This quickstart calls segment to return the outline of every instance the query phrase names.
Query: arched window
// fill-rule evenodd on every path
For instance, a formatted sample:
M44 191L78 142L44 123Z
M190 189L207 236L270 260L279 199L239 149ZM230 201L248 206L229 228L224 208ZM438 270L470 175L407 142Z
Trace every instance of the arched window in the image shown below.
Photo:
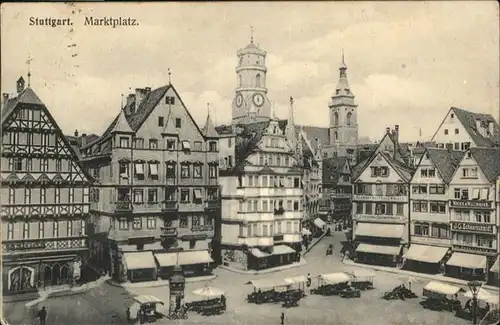
M351 126L352 114L351 112L348 112L346 118L346 123L349 127L350 124Z
M240 88L242 85L242 76L240 75L238 75L238 84Z
M259 87L261 86L261 78L260 74L257 74L256 77L256 85L254 86Z
M334 125L338 125L338 118L339 120L338 112L335 112L334 115Z
M338 133L336 130L334 133L334 139L337 140L338 140Z

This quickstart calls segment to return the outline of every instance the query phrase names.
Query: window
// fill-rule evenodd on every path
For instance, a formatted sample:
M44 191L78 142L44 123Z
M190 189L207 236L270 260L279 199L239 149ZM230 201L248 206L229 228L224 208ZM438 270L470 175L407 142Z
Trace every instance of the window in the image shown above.
M338 140L338 132L336 131L334 131L334 139L337 140Z
M25 188L24 195L25 193L24 199L24 203L27 204L31 204L31 188Z
M373 212L373 204L371 203L366 202L365 205L365 209L366 209L365 213L368 214L372 214Z
M149 165L149 175L152 180L158 180L158 163L156 162L150 162Z
M203 198L201 189L193 189L193 202L197 203L201 203Z
M168 139L166 140L167 146L167 150L171 151L175 151L176 149L176 140L174 139Z
M468 150L468 149L470 146L470 142L465 142L461 144L461 149L464 151Z
M184 164L181 164L181 177L184 178L189 178L190 176L190 165L186 163L182 163Z
M49 168L48 169L49 164L48 159L44 158L42 159L40 159L40 170L43 172L47 172Z
M7 225L7 240L12 240L14 237L14 223L10 222Z
M142 163L136 163L134 164L135 170L135 177L139 180L144 180L144 163L140 162Z
M120 147L123 148L129 148L129 138L127 137L120 137Z
M413 185L412 188L412 193L415 194L427 194L427 185Z
M455 134L459 134L459 129L457 128L453 131L455 131Z
M69 203L73 203L74 201L74 188L69 188Z
M455 144L454 142L454 150L460 150L460 143L456 142Z
M285 158L285 166L290 166L290 159L287 155Z
M232 138L228 138L228 142L227 140L228 144L228 148L231 148L232 144Z
M179 228L188 228L188 217L186 216L180 216L179 219Z
M428 212L428 205L427 201L413 201L413 211L416 212Z
M356 202L356 213L359 214L363 214L363 212L364 202Z
M192 226L200 226L201 224L201 220L200 216L196 215L193 215L192 218Z
M158 140L156 139L150 139L149 142L149 149L158 149Z
M470 210L455 210L455 219L458 221L464 221L469 222L470 220Z
M196 245L196 240L190 240L189 243L189 249L195 249Z
M180 118L176 118L175 123L176 121L176 128L181 128L181 119Z
M429 224L425 223L415 223L414 226L414 234L420 236L429 236Z
M59 226L58 228L59 222L55 220L54 222L53 220L53 237L55 238L59 237L59 231L58 233Z
M350 112L348 112L346 118L346 125L350 126L352 121L352 113Z
M215 141L210 141L209 144L209 151L212 152L216 152L217 150L217 142Z
M163 116L159 116L158 119L158 125L159 127L163 127L164 125L164 118Z
M30 223L28 222L24 222L23 225L23 239L29 239Z
M444 134L447 135L448 135L448 129L444 129Z
M57 204L60 203L60 188L55 188L55 194L54 199L55 197L55 202L53 203Z
M482 223L491 223L491 213L488 211L476 211L474 212L475 216L475 222Z
M388 177L389 175L389 171L388 167L371 167L371 176L374 177Z
M429 193L432 194L445 194L445 186L443 185L429 185Z
M215 165L210 165L209 168L209 177L212 178L217 178L217 166Z
M398 203L397 205L396 203L397 209L396 214L399 215L403 215L404 204Z
M429 176L427 174L427 169L421 169L420 174L421 177L425 177Z
M119 173L121 178L128 178L129 174L129 164L126 162L120 162L119 165Z
M133 226L132 224L133 229L142 229L142 218L140 217L134 217L133 220Z
M264 157L265 156L261 155L259 157L259 165L263 166L264 164Z
M294 181L293 186L295 188L300 188L300 178L295 177L293 183Z
M97 168L95 168L92 170L92 174L93 178L98 179L100 178L100 169L98 166Z
M337 111L336 113L335 111L334 116L334 124L335 126L338 125L339 116Z
M136 149L143 149L144 147L144 139L142 138L136 138L134 141L134 145Z
M478 169L475 167L473 168L463 168L462 171L462 178L476 178L478 177L477 173Z
M173 105L175 105L175 97L166 96L165 99L166 104Z
M73 236L73 222L70 220L68 220L67 223L67 236L69 237Z
M435 169L429 169L428 172L428 177L434 177L436 176L435 171Z
M181 202L184 202L185 203L190 201L190 191L186 189L182 189L184 190L181 190Z
M147 229L156 229L156 217L147 217Z
M469 198L469 192L467 188L459 189L461 188L455 188L454 191L454 197L455 199L464 200L468 200Z
M299 211L299 201L294 201L293 204L293 210L295 211Z
M148 202L154 203L158 202L158 198L157 193L158 195L157 189L148 189Z
M481 236L477 236L477 244L480 248L481 247L493 248L493 242L491 238L489 237Z
M46 188L40 188L40 203L42 204L46 204Z
M257 74L256 77L255 85L256 87L260 87L261 85L261 78L260 74Z
M202 142L200 141L194 141L193 150L196 151L202 151Z
M143 195L143 190L141 189L134 189L133 193L134 195L134 203L142 203L144 202Z
M386 204L384 203L376 203L375 206L375 214L378 215L382 215L386 214Z
M191 150L190 142L187 140L183 140L181 144L182 144L182 150Z
M175 169L175 165L170 163L166 165L166 177L169 178L175 178L176 176Z
M442 214L446 213L446 203L442 201L430 201L430 212L433 213L438 213Z
M202 165L200 164L197 164L193 165L193 178L202 178Z

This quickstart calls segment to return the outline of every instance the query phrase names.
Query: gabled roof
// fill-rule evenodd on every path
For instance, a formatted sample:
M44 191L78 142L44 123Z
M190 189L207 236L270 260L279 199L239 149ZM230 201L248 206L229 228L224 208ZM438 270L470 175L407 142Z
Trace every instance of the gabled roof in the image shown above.
M121 110L116 121L113 126L113 127L110 132L111 133L117 132L132 133L134 132L130 126L125 115L125 111Z
M203 134L208 138L217 138L220 136L215 128L211 118L210 119L210 114L207 114L207 117L205 125L202 130Z
M381 151L376 154L374 154L353 168L352 173L352 178L354 182L377 156L381 155L398 174L405 182L409 182L411 179L415 170L407 165L401 161L393 158L394 157L390 154Z
M426 148L425 150L431 162L436 168L444 183L448 183L450 182L457 167L464 153L460 151L449 151L445 149L439 148ZM424 157L422 157L419 163L423 160Z
M322 184L330 183L337 184L342 174L342 170L346 163L348 164L348 160L347 157L335 157L331 158L324 158L322 162Z
M500 173L500 148L470 148L469 150L472 156L476 161L486 177L490 182L494 182L496 178Z
M462 123L464 127L478 147L492 147L496 145L500 144L500 128L498 124L493 117L489 114L476 113L468 111L458 108L452 107L451 109ZM481 133L478 132L476 124L476 120L484 121L489 123L492 122L494 127L493 128L493 134L485 138Z
M10 98L5 104L2 110L2 125L6 119L7 119L17 106L19 103L26 104L45 106L41 100L31 88L27 88L20 92L17 97Z

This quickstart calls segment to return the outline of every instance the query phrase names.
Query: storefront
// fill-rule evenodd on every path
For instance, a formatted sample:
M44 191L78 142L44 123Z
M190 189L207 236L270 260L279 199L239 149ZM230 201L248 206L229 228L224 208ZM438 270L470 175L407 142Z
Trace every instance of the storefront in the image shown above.
M209 253L208 250L198 250L194 251L183 251L177 252L177 264L181 266L183 271L186 276L191 275L202 275L210 273L214 264L214 262Z
M362 263L369 264L382 265L396 267L401 253L402 246L379 245L375 245L366 243L360 243L356 248L356 255L357 261Z
M485 280L487 273L487 257L483 255L470 254L466 253L458 252L453 252L450 259L446 262L445 271L446 275L466 280Z
M444 262L443 261L450 250L450 248L446 247L440 247L436 246L415 244L411 244L410 248L404 255L404 268L409 270L414 271L421 273L439 274L443 271Z
M500 286L500 256L497 256L497 257L494 263L491 268L490 267L489 274L488 283L495 286Z
M141 251L139 252L129 252L123 253L123 257L122 261L123 265L124 275L126 275L126 280L131 282L148 281L153 281L157 279L157 268L155 260L152 251Z
M273 249L272 253L265 252L257 248L250 248L248 256L248 269L260 270L275 267L286 265L294 263L297 259L296 257L297 253L294 249L286 245L275 245Z
M362 263L394 267L399 265L401 258L402 242L404 227L404 225L398 224L387 224L375 223L357 222L355 231L356 253L355 260Z
M158 272L159 277L165 280L168 280L173 273L174 266L178 265L177 264L177 252L172 252L170 253L155 253L154 256L156 260L158 267L159 267Z

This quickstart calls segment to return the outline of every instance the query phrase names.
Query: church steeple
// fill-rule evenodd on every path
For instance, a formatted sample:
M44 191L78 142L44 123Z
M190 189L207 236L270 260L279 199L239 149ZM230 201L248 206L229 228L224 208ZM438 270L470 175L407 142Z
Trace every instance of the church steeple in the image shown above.
M210 106L208 102L207 105L207 116L205 125L202 130L202 133L208 138L218 138L219 136L218 132L217 132L210 116Z
M290 96L289 113L288 111L287 124L285 130L285 135L290 144L295 148L297 144L297 135L295 129L294 114L294 110L293 103L294 105L294 100L292 96Z
M341 63L339 69L339 80L334 97L338 95L351 96L353 96L352 91L351 93L350 88L347 77L347 66L345 62L344 52L342 49L342 58Z

